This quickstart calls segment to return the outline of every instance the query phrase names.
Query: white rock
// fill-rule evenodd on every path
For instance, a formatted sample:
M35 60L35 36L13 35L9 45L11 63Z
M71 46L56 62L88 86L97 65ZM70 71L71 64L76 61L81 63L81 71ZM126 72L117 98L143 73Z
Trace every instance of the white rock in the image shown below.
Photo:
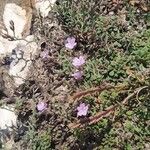
M15 59L11 62L9 71L9 75L13 76L15 82L15 86L19 86L19 85L23 84L29 72L30 67L32 63L32 61L30 60L34 59L35 56L37 52L38 48L38 47L36 43L37 42L31 41L33 40L33 36L29 36L25 39L28 40L32 40L29 42L27 42L23 40L19 41L19 46L17 45L18 47L15 48L17 56L16 59ZM21 59L20 52L21 51L23 52L22 57ZM19 59L17 58L20 57Z
M21 60L15 65L12 64L13 63L13 61L10 66L9 73L12 77L13 76L15 82L15 86L18 86L24 83L27 76L29 72L29 69L32 63L31 61L25 62L27 61Z
M23 9L19 6L14 3L9 3L7 4L6 4L4 9L3 20L4 24L7 29L8 33L10 36L14 36L14 34L15 32L15 37L20 38L22 37L22 33L24 30L25 26L27 22L25 21L27 21L26 14L26 10ZM12 30L10 27L11 25L10 26L10 21L13 21L14 25L14 32Z
M0 38L0 57L2 58L7 55L9 55L11 54L13 49L15 49L17 54L17 58L10 64L9 75L13 76L15 82L15 86L18 86L22 84L25 80L28 74L29 69L31 64L32 64L31 60L34 59L35 56L37 52L38 48L37 44L38 43L34 42L34 36L30 35L31 36L27 36L25 40L8 41L8 40L1 37ZM21 59L21 56L20 51L22 51L23 55ZM19 61L18 59L19 57Z
M8 54L12 52L12 48L13 50L17 45L18 41L10 41L6 39L1 36L0 37L0 58L2 58L6 56Z
M114 15L114 12L112 11L110 12L109 13L110 16Z
M35 5L36 10L37 8L37 12L38 10L43 18L48 16L48 12L49 13L51 9L54 5L56 1L57 0L36 0Z
M18 86L22 84L25 80L28 74L29 69L32 63L31 59L34 59L35 55L37 52L37 44L34 40L34 36L30 35L31 36L27 36L23 41L24 35L23 37L25 31L30 31L27 29L31 26L28 25L31 25L32 11L29 10L29 12L14 3L7 3L5 6L4 10L3 19L4 25L6 28L8 32L8 36L9 35L18 39L18 40L9 41L9 40L0 36L0 58L2 58L9 54L9 57L12 53L12 50L16 49L16 56L13 56L14 59L10 66L9 73L14 79L15 83L14 81L15 86ZM12 31L10 22L13 22L14 26L14 32ZM44 6L41 8L45 8L47 4L48 3L44 3ZM3 29L3 33L7 31L6 30L4 31ZM27 34L28 35L29 32ZM22 55L23 53L23 57Z
M0 55L5 55L5 51L4 44L1 39L0 42Z
M34 36L32 35L28 36L24 39L26 40L22 40L8 41L10 40L3 38L4 37L0 36L0 58L2 58L11 53L13 49L14 49L18 46L17 45L21 44L19 45L26 45L27 48L28 46L28 52L27 50L26 54L32 53L30 54L35 54L36 52L37 45L35 41L34 43ZM28 43L30 44L27 44Z
M10 130L11 130L11 127L16 126L17 122L17 116L14 111L14 108L9 106L10 107L6 106L3 106L3 108L0 107L0 131L3 130L7 130L5 129Z

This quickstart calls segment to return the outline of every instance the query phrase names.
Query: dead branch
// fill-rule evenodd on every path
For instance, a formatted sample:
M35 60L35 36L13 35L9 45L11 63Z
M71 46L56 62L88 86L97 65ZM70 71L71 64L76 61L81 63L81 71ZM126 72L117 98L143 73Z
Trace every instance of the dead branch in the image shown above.
M91 88L87 90L75 93L72 97L71 95L71 99L70 97L71 101L73 101L77 99L79 100L80 99L85 96L87 96L96 92L102 92L102 91L110 89L114 87L115 86L113 86L109 84L103 84L95 88Z
M86 127L84 126L94 124L101 120L105 117L109 116L115 109L116 108L120 106L120 104L115 104L117 105L113 105L109 107L105 110L101 112L99 112L94 116L89 117L88 119L84 120L84 122L79 121L75 123L71 123L69 124L69 128L70 128L72 129ZM145 87L138 88L135 90L134 91L134 92L127 96L121 103L121 105L125 105L128 101L128 100L137 94L142 90L148 87L149 86L143 86Z

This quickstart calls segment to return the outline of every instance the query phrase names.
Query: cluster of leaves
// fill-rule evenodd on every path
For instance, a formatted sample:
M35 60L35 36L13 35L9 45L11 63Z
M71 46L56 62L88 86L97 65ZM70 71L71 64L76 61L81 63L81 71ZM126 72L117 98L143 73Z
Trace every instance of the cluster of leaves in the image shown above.
M35 128L34 127L30 127L26 135L24 136L23 140L28 142L28 146L25 146L29 148L29 149L36 150L47 150L51 148L51 138L50 140L51 136L51 132L50 131L46 131L50 129L39 131L35 131Z

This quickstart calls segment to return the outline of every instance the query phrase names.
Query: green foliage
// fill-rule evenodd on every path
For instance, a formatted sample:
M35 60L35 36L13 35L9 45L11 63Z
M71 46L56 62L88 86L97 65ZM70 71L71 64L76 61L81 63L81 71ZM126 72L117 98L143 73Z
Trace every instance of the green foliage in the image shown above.
M116 25L115 20L117 18L112 17L110 22L110 19L111 18L100 15L102 11L100 9L100 5L99 1L92 0L88 1L89 2L83 0L77 2L73 0L67 1L69 0L65 0L60 2L60 5L58 5L58 11L59 15L58 17L62 24L63 24L63 28L68 32L76 36L79 42L80 41L81 42L80 45L81 46L86 50L92 51L92 50L102 46L103 44L104 46L104 41L111 39L113 37L114 37L115 32L120 32L118 31L114 31L116 30L111 27L113 27L115 23ZM112 34L107 34L112 31ZM117 33L119 34L118 36L122 34Z
M133 44L132 55L134 56L133 61L137 61L137 62L140 66L141 64L145 67L149 67L150 65L150 30L147 30L142 33L144 34L139 34L139 36L135 38L134 38L133 42L132 46Z
M84 68L83 67L84 75L83 82L78 86L85 89L98 85L103 82L106 81L116 85L120 84L128 90L133 90L137 87L144 85L150 86L150 76L144 73L150 66L150 29L143 29L143 31L135 31L134 26L137 22L137 18L140 18L136 13L136 9L127 5L127 19L130 26L131 30L126 29L123 25L118 24L116 15L110 17L102 15L98 1L90 0L89 2L82 0L77 2L73 0L64 0L58 7L59 18L65 30L66 31L76 37L78 44L77 49L88 56ZM119 120L110 124L109 119L103 119L96 124L85 128L84 130L78 130L74 133L78 140L80 148L87 149L89 145L95 145L96 142L100 146L96 149L114 149L112 148L121 149L132 150L133 148L138 149L144 149L146 142L147 144L146 137L150 135L147 122L149 119L150 114L148 112L149 92L143 93L134 99L125 107L120 107L113 116ZM126 96L126 94L122 94L121 88L110 92L106 90L97 96L100 100L100 104L95 103L94 97L90 98L89 96L86 100L90 105L90 115L93 115L116 103L120 103ZM68 74L70 69L72 73L74 69L70 67L70 62L62 61L64 68ZM70 55L65 55L68 57L62 60L70 60ZM141 19L148 17L148 14L144 18L142 15ZM91 53L85 53L88 49Z
M102 80L103 76L102 76L100 68L102 64L102 61L99 59L91 59L89 60L88 60L84 69L85 77L85 83L86 85L90 85L95 84L95 85L99 84Z
M30 140L29 142L30 144L30 148L31 146L32 150L50 150L51 148L51 144L50 133L49 131L45 131L37 132L33 130L31 130L27 132L26 137L26 138Z
M71 60L72 61L68 54L66 52L62 51L61 52L59 56L59 59L61 63L62 67L61 73L62 72L64 74L69 75L71 70L72 70L73 66L72 68Z
M92 147L102 150L121 149L129 150L136 149L144 149L149 140L150 133L149 126L150 112L149 114L150 96L150 70L149 72L150 64L150 29L143 27L142 31L134 27L134 26L139 24L139 19L147 19L146 22L148 23L150 13L144 14L144 17L136 14L136 8L132 7L125 0L123 3L126 8L126 19L125 23L119 22L118 19L119 17L117 13L113 15L104 15L100 1L101 0L58 0L57 15L63 29L70 35L72 35L76 38L77 46L74 50L67 50L63 48L60 50L58 58L56 58L61 66L59 72L63 77L63 82L66 78L70 83L71 74L75 72L76 68L72 64L73 57L83 54L86 58L86 62L82 69L80 68L84 73L82 81L73 82L73 87L70 91L92 88L97 86L104 82L110 83L117 87L112 90L106 90L101 93L98 92L94 94L82 99L85 103L89 104L89 109L87 118L92 116L104 110L110 106L117 104L119 105L115 112L93 125L87 126L83 129L78 129L73 131L73 136L77 139L74 145L78 144L80 149L89 149ZM32 112L32 116L27 124L28 126L28 130L24 138L29 143L30 149L37 150L49 150L53 147L51 143L52 135L51 130L43 122L38 124L36 119L37 115L34 109ZM74 103L70 107L63 101L64 110L68 113L66 118L59 118L62 111L61 109L54 109L52 103L48 101L49 106L51 106L50 111L59 113L56 115L49 115L53 117L52 123L49 119L46 123L51 123L55 126L55 122L62 125L63 119L65 120L65 127L68 122L76 121L80 119L70 113L74 111ZM130 99L128 101L126 105L122 105L121 102L136 89L143 86L147 86L147 89L141 90L137 95ZM58 139L63 135L66 137L64 129L60 127L57 141L54 145L60 144ZM52 99L55 99L55 94L51 91L51 87L47 87L50 92L48 93L52 95ZM16 108L19 109L22 105L21 101L16 101ZM42 96L41 93L40 99L44 97L47 101L47 96ZM52 90L56 90L57 84L54 89L52 86ZM62 95L56 94L61 99ZM68 98L71 93L67 93ZM57 138L57 133L53 133L54 134ZM69 130L69 136L72 131ZM58 78L60 82L62 78ZM42 90L46 93L46 89ZM57 122L56 119L60 120Z
M30 117L30 118L28 122L28 130L23 138L25 142L25 146L26 144L28 148L34 150L50 150L51 148L51 132L50 128L45 129L47 130L43 129L45 130L41 129L42 130L38 129L37 131L37 123L36 123L37 121L35 117L35 113L31 116Z
M24 140L27 141L29 148L31 148L33 150L50 150L51 148L51 133L48 129L48 131L44 130L46 131L41 131L37 132L36 130L32 128L32 129L30 128L28 132L27 130L26 136L25 134Z

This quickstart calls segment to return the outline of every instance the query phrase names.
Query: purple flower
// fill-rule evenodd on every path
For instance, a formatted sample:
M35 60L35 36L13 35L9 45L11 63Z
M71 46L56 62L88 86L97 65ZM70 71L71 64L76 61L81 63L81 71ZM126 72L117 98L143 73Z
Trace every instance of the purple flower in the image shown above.
M80 116L86 116L88 111L89 107L88 105L85 105L85 103L81 103L77 108L77 112L78 110L77 114L78 118Z
M47 107L47 103L43 102L39 102L36 107L37 107L37 110L41 112L43 112Z
M77 71L71 75L76 79L77 80L78 80L82 79L83 73L82 71Z
M49 50L45 50L41 52L40 55L41 58L45 59L49 57Z
M80 58L76 57L74 58L72 63L74 67L75 66L77 68L78 68L85 64L85 60L83 56L78 57Z
M78 43L74 41L77 40L73 37L68 37L65 43L65 47L69 49L73 49L77 44Z

